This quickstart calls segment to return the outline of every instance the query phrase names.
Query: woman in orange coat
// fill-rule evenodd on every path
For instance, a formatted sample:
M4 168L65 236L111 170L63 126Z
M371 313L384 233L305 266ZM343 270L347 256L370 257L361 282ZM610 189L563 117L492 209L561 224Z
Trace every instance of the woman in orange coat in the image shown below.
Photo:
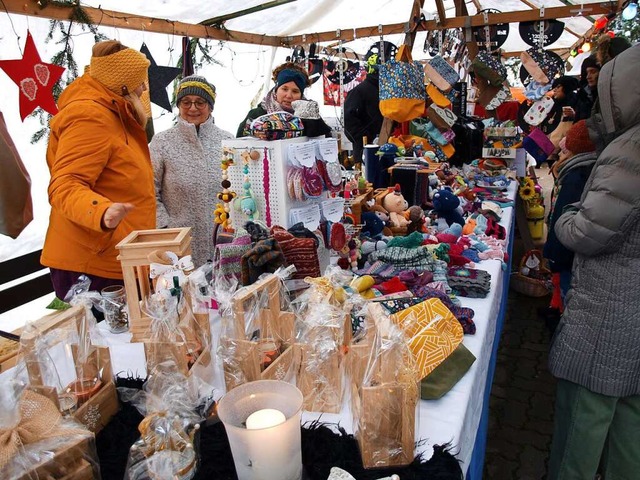
M99 291L106 286L122 284L122 272L115 245L133 230L150 229L155 228L155 197L152 168L145 129L148 116L140 98L146 89L149 62L144 55L115 41L106 41L95 44L89 70L66 88L59 98L60 112L51 120L51 132L46 156L51 175L48 191L51 208L50 218L41 260L42 265L50 267L52 282L57 296L62 299L81 274L86 274L92 281L90 289Z

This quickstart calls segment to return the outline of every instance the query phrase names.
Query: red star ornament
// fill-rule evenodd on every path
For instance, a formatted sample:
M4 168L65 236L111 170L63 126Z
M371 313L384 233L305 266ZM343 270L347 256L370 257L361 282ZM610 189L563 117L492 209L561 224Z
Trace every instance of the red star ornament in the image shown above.
M59 112L54 100L52 89L66 69L54 64L42 63L31 34L27 31L27 35L23 58L18 60L6 60L0 61L0 68L18 85L20 93L20 114L22 122L38 105L53 116Z

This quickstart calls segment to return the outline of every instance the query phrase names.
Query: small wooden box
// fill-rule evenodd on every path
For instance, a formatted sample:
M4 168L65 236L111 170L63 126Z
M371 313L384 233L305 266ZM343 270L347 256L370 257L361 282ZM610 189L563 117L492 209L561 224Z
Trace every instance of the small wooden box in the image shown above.
M118 258L121 262L129 312L129 318L131 330L134 335L148 326L148 318L145 326L141 309L141 303L152 291L149 275L149 264L148 255L156 250L173 252L180 257L191 254L191 227L175 228L133 231L115 246L119 251Z
M110 353L108 347L95 347L89 355L87 362L91 367L88 378L101 377L102 385L98 392L77 409L73 415L75 419L84 424L91 432L98 433L119 410L119 403L113 378L110 360ZM85 311L84 306L76 306L52 316L44 317L39 323L37 332L30 330L23 333L21 341L25 346L25 362L30 383L35 388L43 386L41 366L35 353L35 344L38 334L46 334L54 329L67 328L79 330ZM71 353L75 361L77 357L77 345L71 345ZM82 372L77 372L80 377Z
M293 363L294 316L292 312L281 311L280 301L281 281L277 276L271 275L242 290L233 300L233 323L231 336L221 338L220 343L224 352L223 365L226 387L227 391L247 382L262 379L283 379L290 370ZM273 340L281 354L262 372L262 367L261 341L246 340L245 329L245 316L248 302L254 301L255 295L264 293L268 295L268 308L260 310L259 319L259 326L261 333L270 330L269 337L262 340Z

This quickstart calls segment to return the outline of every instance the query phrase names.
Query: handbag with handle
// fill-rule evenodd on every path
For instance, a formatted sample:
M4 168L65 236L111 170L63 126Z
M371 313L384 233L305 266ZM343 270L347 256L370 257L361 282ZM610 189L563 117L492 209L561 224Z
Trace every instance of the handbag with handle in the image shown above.
M31 182L30 177L8 132L4 118L0 111L0 170L2 174L0 178L0 234L7 235L12 238L17 238L22 231L33 219L33 212L31 192Z
M396 56L380 66L379 83L379 105L381 113L385 117L398 122L405 122L421 116L424 112L426 100L426 92L424 84L424 77L421 66L416 62L412 61L408 46L402 45Z
M421 378L426 377L437 367L461 344L463 337L463 330L461 324L446 306L438 298L432 298L392 315L392 319L405 333L408 340L410 349L414 356Z
M437 88L445 93L449 93L455 84L460 81L459 75L451 65L442 57L438 55L430 60L423 66L424 73Z
M477 75L487 80L492 86L499 87L507 79L507 72L505 67L498 58L486 51L480 51L472 62L472 68Z

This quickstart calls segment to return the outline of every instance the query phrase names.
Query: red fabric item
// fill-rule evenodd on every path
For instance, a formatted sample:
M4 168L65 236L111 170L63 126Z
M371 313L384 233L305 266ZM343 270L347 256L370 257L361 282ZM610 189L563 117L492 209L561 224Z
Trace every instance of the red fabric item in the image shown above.
M440 243L445 243L454 244L458 241L458 237L452 234L446 233L442 232L444 233L440 233L436 234L436 238L438 239Z
M462 252L466 249L461 245L456 243L451 245L448 253L449 257L448 266L463 266L471 262L470 260L462 255Z
M379 291L383 294L386 295L394 293L408 290L408 288L398 277L394 277L387 281L381 283L373 287L375 289Z
M563 310L563 303L561 294L560 281L560 273L553 273L551 278L553 287L552 297L550 303L550 307L559 310L561 313Z
M518 112L520 105L517 101L507 101L498 106L496 110L496 117L498 121L502 122L510 120L517 120L518 116Z

